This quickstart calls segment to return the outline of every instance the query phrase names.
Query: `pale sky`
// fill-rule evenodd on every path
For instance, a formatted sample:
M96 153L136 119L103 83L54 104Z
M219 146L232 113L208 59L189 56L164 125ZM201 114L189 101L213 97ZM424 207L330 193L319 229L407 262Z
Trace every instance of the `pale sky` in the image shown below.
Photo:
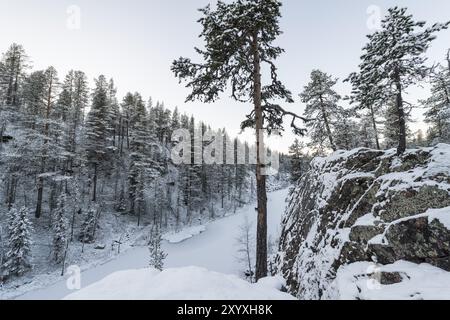
M69 69L78 69L86 72L92 85L92 79L100 74L113 77L119 90L119 100L128 91L138 91L144 96L163 101L170 110L177 106L181 111L189 113L217 128L225 128L233 135L238 134L240 123L251 109L250 105L234 102L225 95L223 100L214 104L184 103L188 90L178 83L170 70L171 62L180 56L196 57L193 47L202 45L198 35L201 29L197 21L199 14L197 9L208 4L209 0L70 0L0 0L0 52L4 52L13 41L22 44L31 58L35 71L52 65L58 69L61 80ZM346 78L352 71L356 71L366 34L372 33L367 24L369 19L368 8L379 7L383 14L387 8L396 5L409 7L417 19L433 22L442 22L450 20L450 0L421 1L391 0L283 0L281 27L284 33L277 43L287 51L278 61L280 77L296 97L296 102L286 108L301 114L304 107L298 97L312 70L318 68L341 79ZM442 31L427 54L431 63L444 60L446 51L450 46L450 30ZM295 137L289 132L282 138L277 138L271 146L285 152ZM408 99L412 102L427 95L427 89L411 88ZM421 117L422 109L413 113L416 120L415 129L422 128ZM342 96L349 93L349 85L339 84L336 88ZM80 10L80 27L75 29L77 19L73 19L74 8Z

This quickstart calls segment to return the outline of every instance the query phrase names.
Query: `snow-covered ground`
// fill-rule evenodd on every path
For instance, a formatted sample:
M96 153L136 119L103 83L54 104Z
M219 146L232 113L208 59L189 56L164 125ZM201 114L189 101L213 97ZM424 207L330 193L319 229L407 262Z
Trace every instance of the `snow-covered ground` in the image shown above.
M196 235L188 236L185 232L178 236L171 235L169 240L186 238L186 240L176 243L165 242L163 247L168 256L165 262L165 268L175 268L195 266L226 274L240 274L242 268L236 258L237 252L236 242L239 232L239 227L243 224L246 215L256 230L256 217L255 204L244 207L235 214L208 224L205 231L200 233L198 228L192 229ZM148 247L133 247L112 260L102 265L96 266L81 273L81 288L84 288L118 271L147 268L149 256ZM274 238L279 236L281 218L286 205L285 200L288 193L288 189L277 191L269 194L268 213L269 234ZM32 291L16 298L18 299L61 299L74 292L67 288L66 277L45 288Z
M450 299L450 273L443 270L427 264L416 264L404 261L398 261L392 265L378 266L368 262L359 262L344 266L339 269L336 279L332 285L336 287L342 300L353 300L357 299L362 300L446 300ZM380 280L382 272L391 273L397 273L402 277L402 281L398 283L387 285L382 285ZM368 272L371 276L367 276Z
M273 277L262 279L257 284L252 284L234 275L226 275L196 267L166 269L162 272L148 268L137 270L119 271L94 284L72 294L64 299L69 300L295 300L295 298L286 293L280 291L284 284L284 280L279 277Z

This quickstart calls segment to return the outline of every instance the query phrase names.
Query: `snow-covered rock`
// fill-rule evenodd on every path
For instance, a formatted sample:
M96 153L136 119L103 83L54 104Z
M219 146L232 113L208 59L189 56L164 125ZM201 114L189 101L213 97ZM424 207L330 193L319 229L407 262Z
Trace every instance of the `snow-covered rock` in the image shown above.
M397 157L395 150L383 151L364 149L358 149L346 152L340 150L327 158L317 158L312 162L310 170L300 181L289 197L289 204L283 222L283 229L277 261L278 271L286 278L288 291L302 299L382 298L381 295L362 294L367 290L354 285L361 279L366 278L384 265L395 265L399 261L406 261L423 267L409 268L399 273L380 272L386 288L390 285L405 288L416 287L413 298L420 297L425 298L429 297L425 282L421 282L419 274L437 266L443 272L434 280L438 283L450 272L450 145L441 144L435 147L407 151L403 156ZM408 279L409 285L396 285L397 281L404 282ZM366 269L348 267L356 264ZM394 291L385 298L394 298ZM398 298L404 298L406 293L399 294ZM350 289L345 291L346 284Z
M102 280L66 297L65 300L294 300L294 297L280 291L284 284L283 280L278 277L263 279L255 284L251 284L233 275L226 275L196 267L168 269L161 272L154 269L145 269L124 271L113 273Z

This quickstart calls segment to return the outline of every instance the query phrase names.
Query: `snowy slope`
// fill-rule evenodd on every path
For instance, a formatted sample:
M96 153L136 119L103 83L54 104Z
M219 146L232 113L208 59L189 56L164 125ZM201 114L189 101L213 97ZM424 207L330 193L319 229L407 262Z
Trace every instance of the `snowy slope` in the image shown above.
M202 267L212 271L220 272L226 274L239 274L242 269L235 258L237 252L236 241L239 231L239 227L243 222L246 215L254 224L256 230L256 222L255 203L242 209L235 214L208 224L205 231L198 235L178 243L164 243L164 251L169 254L164 267L175 268L193 266ZM149 256L147 247L135 247L123 253L113 260L85 271L81 275L81 282L82 288L94 283L117 271L147 268ZM45 288L31 291L17 298L20 299L61 299L71 293L66 284L65 278L52 285L48 286L43 283L32 283L28 285L32 288ZM269 214L269 235L279 237L281 216L286 206L285 200L288 193L287 189L269 194L268 210Z
M175 300L290 300L295 300L292 296L280 291L285 282L280 278L266 278L255 284L251 284L233 275L226 275L196 267L184 267L186 268L168 269L161 272L154 269L147 269L123 271L115 273L96 283L66 297L67 300Z

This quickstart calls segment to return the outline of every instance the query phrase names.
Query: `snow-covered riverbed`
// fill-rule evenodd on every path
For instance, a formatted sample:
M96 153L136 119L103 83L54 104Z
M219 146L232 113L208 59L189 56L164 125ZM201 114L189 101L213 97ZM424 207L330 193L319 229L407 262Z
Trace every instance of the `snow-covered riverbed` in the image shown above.
M205 231L186 240L178 243L164 242L164 249L168 256L164 266L170 268L196 266L227 274L238 274L241 269L235 257L237 253L236 242L239 232L239 228L247 215L256 230L256 219L255 204L245 207L233 215L208 224ZM147 247L137 247L123 253L115 259L104 264L82 272L81 277L81 286L85 287L102 279L112 273L123 270L146 268L149 256ZM288 189L277 191L269 194L268 210L269 214L269 233L273 238L278 237L280 230L280 220L285 207L285 202L288 192ZM66 279L62 278L62 280L46 288L28 292L17 299L61 299L73 292L67 288Z

